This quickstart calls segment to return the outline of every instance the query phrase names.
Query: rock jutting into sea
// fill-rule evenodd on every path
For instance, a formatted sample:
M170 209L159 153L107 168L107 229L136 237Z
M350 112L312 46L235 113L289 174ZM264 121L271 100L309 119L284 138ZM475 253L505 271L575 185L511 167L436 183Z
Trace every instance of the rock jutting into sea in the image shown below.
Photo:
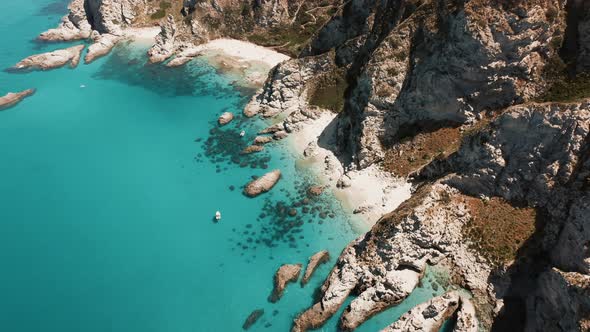
M265 144L269 143L273 141L273 138L269 136L257 136L254 140L254 144L259 145Z
M88 51L84 59L86 64L88 64L100 57L107 55L113 48L118 42L122 40L122 37L109 34L96 34L93 38L94 43L88 47Z
M281 178L281 170L275 170L263 175L263 176L252 181L246 186L244 190L244 194L249 197L255 197L263 193L270 191Z
M82 52L86 45L78 45L66 49L62 49L50 52L30 56L20 61L11 69L18 70L34 69L47 70L59 68L69 63L71 68L75 68L79 63Z
M315 271L320 265L328 262L330 258L329 252L326 249L317 253L310 257L303 277L301 281L301 287L305 286Z
M69 41L85 39L89 38L92 31L92 28L87 18L85 4L85 0L74 0L68 5L69 14L63 17L58 27L41 33L38 39L44 41Z
M264 146L258 145L250 145L242 150L240 154L250 154L263 151L264 150Z
M243 330L247 330L253 325L261 318L264 313L264 309L256 309L249 315L242 326Z
M299 277L302 268L302 264L285 264L280 267L277 271L274 277L274 289L269 297L269 301L273 303L277 302L281 298L286 287L288 283L296 282Z
M175 44L175 40L177 33L177 29L176 24L172 15L168 15L165 21L161 22L161 32L156 37L155 44L148 50L148 54L150 63L159 63L164 61L173 56L176 48Z
M5 110L14 106L20 102L24 99L34 94L36 90L34 89L29 89L16 93L14 93L10 92L0 98L0 111Z
M229 112L224 112L218 119L218 124L221 126L223 126L229 123L233 120L234 116L233 113Z

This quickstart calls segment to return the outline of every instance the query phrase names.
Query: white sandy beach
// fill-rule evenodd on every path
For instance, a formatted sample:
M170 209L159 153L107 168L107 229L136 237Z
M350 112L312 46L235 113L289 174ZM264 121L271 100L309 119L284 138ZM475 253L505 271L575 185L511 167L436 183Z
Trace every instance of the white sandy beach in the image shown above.
M318 120L307 120L300 130L292 133L289 139L296 154L303 158L301 162L302 166L308 166L315 170L323 185L329 186L341 201L344 207L351 213L355 212L362 217L369 227L375 224L381 216L394 210L411 195L411 185L403 179L396 178L381 169L376 165L359 171L351 171L344 175L344 170L332 151L325 148L331 145L330 140L335 134L329 125L337 115L325 110ZM322 147L318 146L312 149L308 148L310 143L317 142L319 137L326 129L321 142ZM347 184L347 188L337 188L338 179L343 179Z
M128 28L123 31L125 37L129 38L137 42L152 45L155 41L155 37L161 32L161 28L157 26L152 27L138 28Z

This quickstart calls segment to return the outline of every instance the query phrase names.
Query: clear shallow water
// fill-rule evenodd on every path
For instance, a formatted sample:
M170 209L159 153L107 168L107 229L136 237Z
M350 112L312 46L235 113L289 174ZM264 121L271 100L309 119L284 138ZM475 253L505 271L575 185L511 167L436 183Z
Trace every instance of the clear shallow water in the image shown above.
M285 217L283 206L291 207L313 178L303 170L295 169L293 157L280 144L255 157L236 157L244 142L236 134L244 128L250 137L264 124L237 119L229 128L214 129L217 116L227 110L239 113L249 94L233 87L234 77L219 73L202 61L174 70L145 65L144 47L124 44L109 56L74 70L66 68L53 71L21 74L0 73L0 94L36 87L37 93L17 106L0 114L0 330L13 332L44 331L156 331L238 331L251 310L263 307L265 314L251 331L288 331L294 316L312 303L312 294L329 272L331 263L320 268L308 286L291 285L277 305L268 303L274 271L283 263L305 263L310 254L328 248L334 260L345 245L367 229L341 212L338 202L329 196L314 204L327 213L326 219L303 213L300 207L298 217ZM38 44L30 40L59 21L65 1L25 0L0 2L0 33L5 47L0 48L0 68L8 68L25 56L65 46L57 44ZM359 331L375 331L387 325L412 306L443 290L439 287L435 292L430 278L402 304L364 324ZM271 193L252 200L242 196L241 187L254 175L264 174L264 168L283 170L284 178ZM215 210L222 210L224 220L216 225L211 219ZM335 331L337 316L326 325L325 331Z

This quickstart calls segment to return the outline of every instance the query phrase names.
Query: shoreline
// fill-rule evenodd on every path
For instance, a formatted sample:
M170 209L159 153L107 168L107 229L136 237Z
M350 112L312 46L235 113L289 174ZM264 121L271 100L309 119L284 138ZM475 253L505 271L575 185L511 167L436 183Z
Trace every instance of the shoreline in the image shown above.
M332 124L337 114L324 110L317 119L309 119L302 123L302 128L291 133L288 139L289 148L295 153L297 166L309 168L318 178L319 184L328 187L341 203L346 212L363 220L364 224L369 228L376 224L382 216L395 210L400 204L411 196L411 184L401 178L397 178L382 170L376 164L363 170L346 172L333 152L336 128Z

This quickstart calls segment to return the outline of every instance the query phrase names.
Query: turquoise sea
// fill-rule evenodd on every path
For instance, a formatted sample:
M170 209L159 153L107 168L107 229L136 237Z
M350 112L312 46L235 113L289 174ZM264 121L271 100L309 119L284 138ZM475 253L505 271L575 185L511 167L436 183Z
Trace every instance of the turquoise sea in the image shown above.
M310 204L314 213L304 213L299 201L314 176L295 166L295 158L282 143L257 156L243 157L238 152L264 123L239 118L226 128L218 129L215 121L224 110L239 114L253 91L235 87L233 76L217 71L201 59L184 68L170 69L144 63L146 46L127 44L117 47L112 54L89 65L44 72L17 73L0 72L0 94L36 87L37 93L13 108L0 112L0 331L21 332L45 331L66 332L118 331L129 332L239 331L248 314L261 307L266 312L250 331L288 331L296 314L311 304L313 296L345 245L368 229L361 222L348 216L330 194ZM67 0L0 1L0 68L7 68L28 55L65 47L61 44L40 44L33 41L39 33L56 25L66 10ZM332 255L331 263L321 267L304 289L293 283L276 305L268 302L276 269L284 263L306 263L309 255L326 248ZM403 304L375 317L358 330L375 331L389 324L410 307L444 291L434 285L432 274ZM275 168L282 169L284 177L271 193L250 200L241 194L241 187L253 177ZM211 219L216 210L222 210L223 220L216 224ZM337 316L322 329L336 331ZM299 209L297 217L290 217L284 212L292 207ZM247 130L246 139L239 138L238 131Z

